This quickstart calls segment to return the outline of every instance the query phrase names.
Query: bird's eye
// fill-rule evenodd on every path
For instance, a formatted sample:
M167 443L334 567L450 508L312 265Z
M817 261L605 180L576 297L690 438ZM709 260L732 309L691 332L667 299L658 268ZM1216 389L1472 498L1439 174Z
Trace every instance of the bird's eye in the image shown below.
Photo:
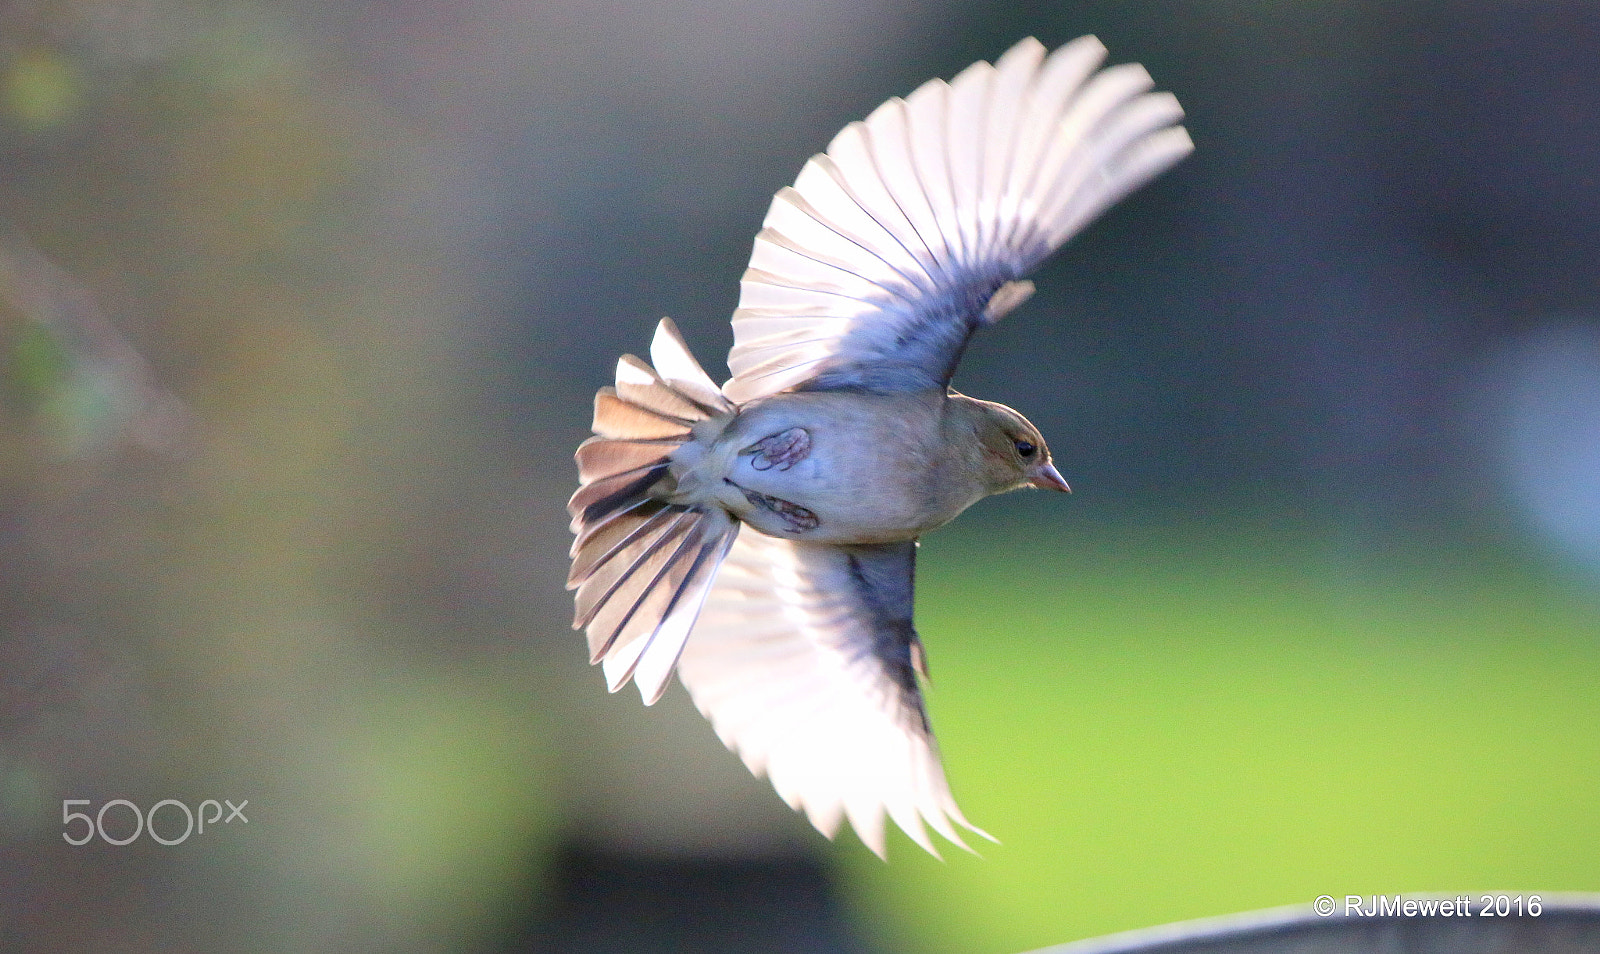
M1029 458L1033 456L1038 448L1032 443L1025 440L1015 440L1014 445L1016 450L1019 455L1024 458Z

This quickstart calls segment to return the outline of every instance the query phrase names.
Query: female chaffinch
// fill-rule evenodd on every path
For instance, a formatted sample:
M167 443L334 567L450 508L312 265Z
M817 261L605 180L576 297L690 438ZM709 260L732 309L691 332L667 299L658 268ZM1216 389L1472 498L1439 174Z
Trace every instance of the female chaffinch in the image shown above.
M1033 293L1024 275L1116 201L1192 151L1179 104L1134 63L1097 71L1106 49L1087 36L1049 53L1036 39L1023 40L993 64L978 62L948 83L935 80L848 126L775 197L756 243L733 322L732 378L719 389L695 361L670 318L659 323L648 363L629 355L619 360L615 385L596 394L592 436L577 449L581 486L568 503L575 535L568 587L577 589L575 620L613 691L634 680L648 705L660 697L674 670L725 743L830 838L845 816L872 851L884 855L884 814L935 855L923 823L965 848L957 825L988 837L965 819L948 790L921 695L925 652L911 621L916 540L986 496L1028 486L1067 491L1040 431L1017 411L951 391L950 379L973 331L999 319Z

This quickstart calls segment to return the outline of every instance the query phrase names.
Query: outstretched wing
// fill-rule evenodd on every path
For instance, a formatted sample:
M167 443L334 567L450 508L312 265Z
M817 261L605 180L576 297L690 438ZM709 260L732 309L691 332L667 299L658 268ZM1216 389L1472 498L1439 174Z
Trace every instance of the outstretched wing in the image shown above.
M1097 39L1085 36L1050 53L1032 37L1019 43L993 64L978 62L949 82L931 80L904 99L895 98L839 133L825 152L809 160L794 185L777 193L757 240L732 322L735 336L724 394L738 403L794 388L897 391L946 386L972 332L1025 299L1032 288L1021 277L1115 202L1176 162L1193 149L1174 96L1150 92L1153 83L1145 69L1132 63L1095 72L1107 52Z
M747 532L737 536L678 664L679 677L721 738L758 775L765 774L790 807L804 811L817 828L831 838L846 816L867 846L884 855L886 813L920 845L937 855L923 823L964 848L957 825L983 835L961 815L945 779L920 693L921 647L911 623L914 542L847 547L804 544Z

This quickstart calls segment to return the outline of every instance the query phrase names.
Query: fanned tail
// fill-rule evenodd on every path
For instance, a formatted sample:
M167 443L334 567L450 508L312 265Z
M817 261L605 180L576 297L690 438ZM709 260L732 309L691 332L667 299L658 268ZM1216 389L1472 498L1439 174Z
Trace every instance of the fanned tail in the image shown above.
M647 705L660 698L722 561L737 535L739 524L724 512L666 502L676 485L670 470L671 452L690 439L694 424L734 410L689 352L672 320L662 319L650 350L654 367L629 354L619 360L615 387L603 388L596 394L592 436L576 452L581 484L568 503L574 540L568 588L577 590L574 628L586 630L592 662L601 662L611 692L633 679Z

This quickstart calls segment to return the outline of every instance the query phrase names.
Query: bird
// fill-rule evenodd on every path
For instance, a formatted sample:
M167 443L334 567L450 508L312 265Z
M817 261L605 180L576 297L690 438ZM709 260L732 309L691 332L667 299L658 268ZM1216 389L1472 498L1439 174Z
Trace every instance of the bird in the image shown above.
M1032 37L946 81L934 79L847 126L772 201L741 282L727 382L717 387L670 318L660 320L646 360L626 354L594 401L592 433L576 450L580 487L569 500L575 620L612 693L633 681L647 706L661 698L674 672L723 742L829 839L846 820L871 851L886 858L886 818L932 855L940 855L927 829L970 851L962 831L993 839L963 816L948 785L924 700L926 653L913 623L914 563L919 540L984 497L1026 487L1069 491L1041 432L1018 411L954 391L951 379L972 335L1020 306L1035 290L1024 276L1116 202L1193 151L1178 102L1135 63L1101 68L1108 51L1087 35L1051 51Z

